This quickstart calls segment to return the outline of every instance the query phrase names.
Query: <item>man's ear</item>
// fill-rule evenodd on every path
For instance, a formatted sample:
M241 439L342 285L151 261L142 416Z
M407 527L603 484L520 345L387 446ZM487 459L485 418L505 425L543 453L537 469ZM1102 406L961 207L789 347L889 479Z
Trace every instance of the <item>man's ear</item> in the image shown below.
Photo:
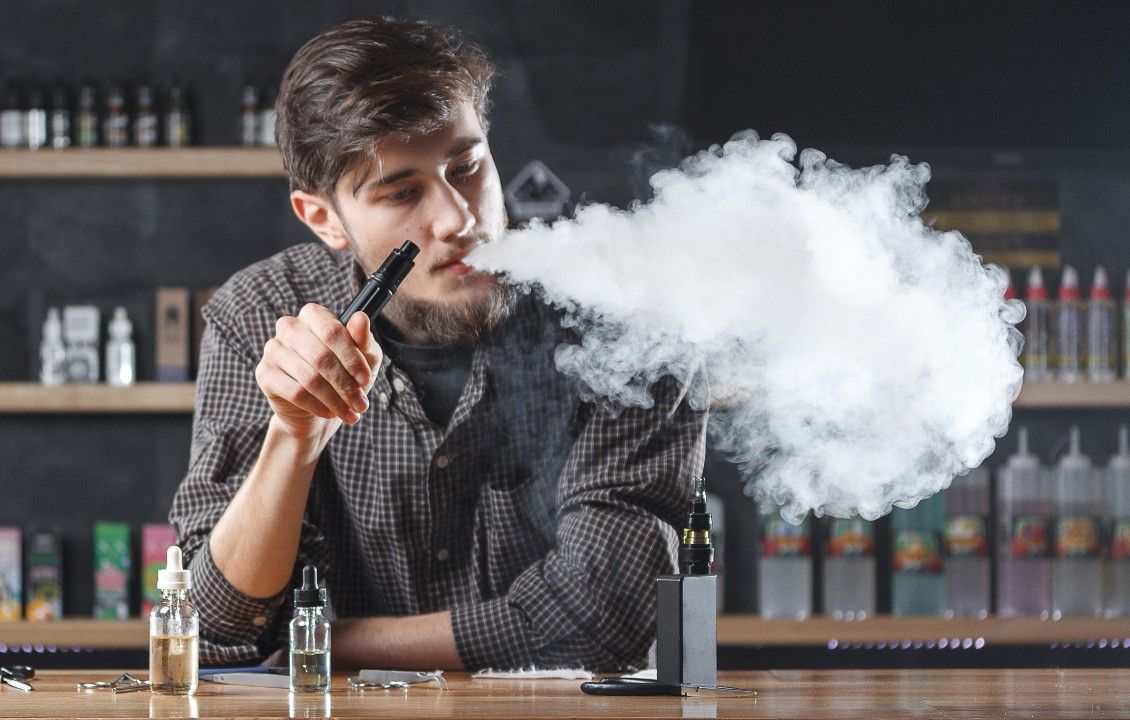
M293 190L290 195L292 207L299 219L313 231L326 245L336 250L346 249L348 245L348 237L344 230L343 224L337 213L327 200L319 196L300 190Z

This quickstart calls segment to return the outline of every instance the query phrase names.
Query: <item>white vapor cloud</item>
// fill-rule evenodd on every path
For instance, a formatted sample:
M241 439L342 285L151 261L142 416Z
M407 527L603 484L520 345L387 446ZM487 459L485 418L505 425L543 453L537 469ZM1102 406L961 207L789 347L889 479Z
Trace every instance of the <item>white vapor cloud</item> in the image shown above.
M680 168L653 175L654 199L625 211L602 205L583 206L574 217L515 231L474 251L467 262L542 292L547 300L569 310L570 321L584 333L580 344L557 348L557 368L580 378L595 396L617 405L650 405L649 384L667 372L684 380L695 361L705 364L712 402L711 442L740 466L750 495L780 505L785 516L794 520L807 511L875 519L896 505L907 507L947 486L954 476L980 464L1006 429L1023 374L1017 361L1023 305L1002 299L1007 280L1001 268L983 265L960 233L935 231L920 222L930 168L895 155L888 165L854 170L807 149L796 160L796 145L785 135L763 141L750 131L687 159Z

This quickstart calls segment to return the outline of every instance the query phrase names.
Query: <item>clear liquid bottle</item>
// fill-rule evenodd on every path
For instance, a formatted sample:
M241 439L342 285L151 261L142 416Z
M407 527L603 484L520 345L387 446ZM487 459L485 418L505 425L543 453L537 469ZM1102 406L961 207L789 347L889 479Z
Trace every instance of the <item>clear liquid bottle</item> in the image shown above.
M1018 432L1018 451L1010 457L999 478L997 513L997 592L998 614L1008 617L1023 616L1047 619L1051 611L1051 579L1050 532L1052 507L1052 485L1050 474L1040 465L1037 457L1029 451L1027 427L1021 426Z
M941 616L944 610L945 598L945 580L941 541L941 535L945 522L945 502L939 493L919 502L915 507L907 509L896 508L891 514L892 536L892 613L896 616Z
M294 591L295 613L289 627L290 642L289 651L290 689L294 692L325 692L329 690L331 673L330 652L330 624L324 613L326 601L326 590L318 586L317 569L308 563L303 570L303 585Z
M801 524L795 525L786 521L772 507L762 510L761 523L761 551L759 559L759 595L761 616L767 618L805 618L812 614L812 566L810 521L807 515Z
M260 112L258 90L254 85L249 84L244 87L242 95L242 108L240 124L241 145L246 146L256 146L259 142L259 110Z
M25 136L28 148L34 150L41 148L48 143L48 115L43 93L40 89L35 89L28 96L29 100L25 114L26 127Z
M856 620L874 616L876 609L876 568L874 523L860 518L830 518L827 524L828 532L824 547L822 600L824 613L836 619Z
M1064 266L1056 310L1057 380L1067 383L1080 382L1083 378L1083 307L1080 301L1078 274L1072 266Z
M988 468L983 466L972 469L967 475L955 477L949 489L944 492L947 516L945 534L946 617L988 617L990 610L991 580L987 526L990 508Z
M1047 382L1053 379L1051 353L1050 304L1040 267L1033 267L1029 274L1025 298L1026 314L1024 329L1024 345L1023 354L1024 378L1026 382Z
M109 324L108 329L109 338L106 345L105 371L107 383L112 386L122 387L132 385L135 380L136 361L134 344L131 338L132 334L132 324L126 314L125 308L120 306L115 309L113 317Z
M1104 598L1104 616L1109 617L1130 617L1130 432L1125 424L1119 428L1119 452L1111 458L1106 471L1106 505L1109 515L1110 540L1106 566L1106 590Z
M184 147L191 144L191 116L188 104L186 91L179 83L174 83L169 91L164 118L164 143L169 147Z
M97 146L99 141L99 123L96 108L96 90L94 86L89 84L85 84L80 88L78 110L75 121L76 131L76 144L80 147L87 148Z
M58 308L50 307L44 324L40 348L40 380L43 385L51 386L63 384L67 381L67 372L65 346L63 340L61 317Z
M1058 513L1055 536L1055 554L1052 577L1052 619L1075 616L1100 616L1103 612L1101 542L1099 522L1102 512L1102 483L1087 457L1080 452L1079 427L1073 426L1070 432L1070 451L1060 461L1056 469L1056 496Z
M138 86L136 97L135 113L132 123L132 132L133 144L138 147L152 147L157 145L159 140L158 123L158 118L154 108L153 93L150 87L146 85Z
M1088 328L1087 360L1088 380L1092 382L1113 382L1116 378L1116 348L1117 344L1115 319L1116 307L1111 295L1107 273L1102 266L1097 266L1095 270L1087 308Z
M161 601L154 606L150 616L150 637L149 676L152 692L169 695L191 695L196 691L198 683L199 653L199 620L196 608L186 597L187 591L191 586L191 573L183 568L181 550L176 546L170 546L167 552L167 567L158 572L158 588L161 592Z
M52 92L52 98L50 116L50 124L51 146L56 149L65 149L71 145L72 123L70 106L66 89L60 86L55 88Z

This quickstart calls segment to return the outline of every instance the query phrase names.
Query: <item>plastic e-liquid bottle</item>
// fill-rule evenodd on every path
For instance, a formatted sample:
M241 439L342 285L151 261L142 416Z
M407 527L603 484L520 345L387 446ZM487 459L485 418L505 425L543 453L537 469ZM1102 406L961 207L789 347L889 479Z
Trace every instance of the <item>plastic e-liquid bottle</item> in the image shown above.
M67 92L64 87L59 86L53 89L51 96L50 125L51 146L55 149L65 149L71 145L72 124L71 111Z
M51 386L63 384L67 381L66 355L63 339L61 316L57 307L50 307L43 326L43 335L40 347L40 380L43 385Z
M111 147L126 147L129 143L129 117L125 105L125 99L122 89L118 87L112 87L107 95L104 115L102 121L102 138L105 145Z
M246 146L256 146L259 142L259 105L258 90L254 85L250 84L244 87L242 95L242 108L240 124L241 145Z
M318 586L317 569L310 563L303 568L303 585L294 591L295 614L290 624L290 689L295 692L324 692L329 690L331 669L330 656L330 624L324 613L326 590Z
M136 368L135 348L132 338L132 324L127 315L124 307L119 306L115 310L108 327L109 338L106 344L105 353L105 369L107 383L112 386L122 387L131 385L135 382Z
M1029 273L1025 298L1026 314L1024 329L1024 345L1022 357L1026 382L1047 382L1053 379L1051 360L1050 307L1047 291L1040 268L1034 266Z
M48 116L43 91L36 87L29 93L27 108L25 114L26 126L25 137L28 148L34 150L41 148L48 143Z
M181 85L174 83L169 90L164 119L164 142L169 147L184 147L191 144L191 114L189 109L186 91Z
M1107 273L1102 266L1096 266L1087 308L1088 320L1087 369L1089 382L1113 382L1116 378L1116 348L1117 344L1115 319L1116 307L1111 295Z
M1110 530L1110 539L1105 578L1104 616L1109 617L1121 617L1130 616L1130 432L1125 424L1119 428L1119 452L1111 458L1106 471L1106 505L1109 515L1107 519Z
M150 618L150 642L149 675L152 693L175 695L189 695L196 691L198 683L199 645L199 622L196 607L185 597L191 585L190 571L183 569L181 549L172 545L167 552L167 567L158 572L158 588L161 592L161 600L153 608Z
M1057 373L1056 377L1060 382L1071 383L1082 381L1083 357L1084 352L1082 330L1083 324L1082 317L1083 309L1080 300L1078 274L1072 266L1068 265L1063 270L1056 311L1057 323L1056 343L1057 347L1056 360Z
M940 494L935 494L909 509L896 508L891 515L893 539L892 548L892 614L899 616L941 616L944 610L945 590L944 563L942 553L941 534L945 521L945 504Z
M986 467L973 468L967 475L955 477L949 489L944 492L947 516L945 534L946 562L946 600L944 613L946 617L987 617L990 610L990 587L989 546L987 526L990 505L989 496L989 475Z
M761 552L759 560L759 595L761 616L767 618L804 618L812 614L812 567L810 521L807 515L801 524L795 525L784 520L773 506L763 506L761 518Z
M876 568L874 523L860 518L831 518L827 523L828 535L824 545L822 598L823 602L823 613L837 619L855 620L873 616L876 611Z
M150 87L146 85L138 86L136 97L135 115L132 122L133 145L140 147L152 147L157 145L159 139L157 114L154 109L153 93Z
M1058 506L1052 579L1052 619L1071 616L1099 616L1103 613L1101 542L1099 523L1102 509L1102 484L1095 472L1089 459L1080 452L1079 427L1073 426L1070 432L1070 449L1068 454L1061 458L1056 470L1056 498Z
M1051 579L1050 532L1052 509L1052 485L1049 472L1039 465L1038 458L1029 451L1028 432L1024 425L1018 429L1018 451L1010 457L1000 476L997 511L997 591L998 614L1008 617L1021 616L1048 618L1051 610Z

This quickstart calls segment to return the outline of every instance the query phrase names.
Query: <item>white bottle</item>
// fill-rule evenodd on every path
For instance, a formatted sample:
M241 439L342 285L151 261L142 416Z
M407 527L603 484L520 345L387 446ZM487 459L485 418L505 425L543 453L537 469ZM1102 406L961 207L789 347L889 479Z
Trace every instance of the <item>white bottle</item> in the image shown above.
M1111 457L1106 469L1106 506L1109 512L1110 543L1106 567L1106 589L1103 614L1109 617L1130 617L1130 433L1124 425L1118 429L1118 454Z
M134 384L136 373L136 366L135 347L131 338L132 334L132 324L128 318L124 307L119 306L115 310L108 327L109 338L106 345L105 365L106 379L109 385L120 387L128 386Z
M986 467L973 468L967 475L955 477L950 486L944 493L947 513L945 536L946 558L946 594L944 616L986 618L990 609L990 592L989 542L987 530L990 505L989 494L989 475Z
M1083 363L1082 306L1079 293L1078 274L1072 266L1064 266L1056 311L1056 341L1057 351L1056 356L1057 378L1060 382L1071 383L1082 381Z
M1056 472L1056 497L1058 508L1055 537L1055 556L1052 575L1052 619L1075 616L1101 616L1103 612L1102 583L1101 536L1099 522L1102 512L1102 483L1087 457L1080 452L1079 427L1073 426L1070 432L1070 451L1059 462Z
M1113 382L1116 378L1116 347L1115 304L1111 296L1107 274L1102 266L1096 267L1088 302L1087 365L1089 382Z
M1053 379L1051 347L1050 313L1051 309L1041 271L1039 267L1033 267L1030 272L1025 296L1026 316L1024 327L1024 345L1022 357L1023 361L1025 382L1048 382Z
M152 693L190 696L196 691L198 683L199 653L199 617L195 606L186 598L187 590L191 588L191 576L188 570L183 569L181 549L172 545L167 552L167 568L158 572L157 588L162 592L160 601L154 606L150 618L150 638L149 677Z
M1049 473L1039 465L1038 457L1029 452L1027 427L1021 426L1018 432L1017 452L1011 456L999 479L997 526L997 594L998 614L1007 617L1024 616L1045 619L1050 616L1051 600L1050 530L1052 509L1052 484Z
M860 518L832 518L827 522L828 532L823 561L823 613L837 619L856 620L873 616L876 611L876 568L874 523Z
M67 381L66 356L65 347L63 342L61 317L58 308L50 307L43 328L43 334L40 347L40 379L42 384L50 386L62 384Z
M782 518L772 506L762 508L761 527L761 553L759 559L759 595L761 616L767 618L787 618L802 619L812 614L812 567L810 523L807 516L800 525L793 525Z

